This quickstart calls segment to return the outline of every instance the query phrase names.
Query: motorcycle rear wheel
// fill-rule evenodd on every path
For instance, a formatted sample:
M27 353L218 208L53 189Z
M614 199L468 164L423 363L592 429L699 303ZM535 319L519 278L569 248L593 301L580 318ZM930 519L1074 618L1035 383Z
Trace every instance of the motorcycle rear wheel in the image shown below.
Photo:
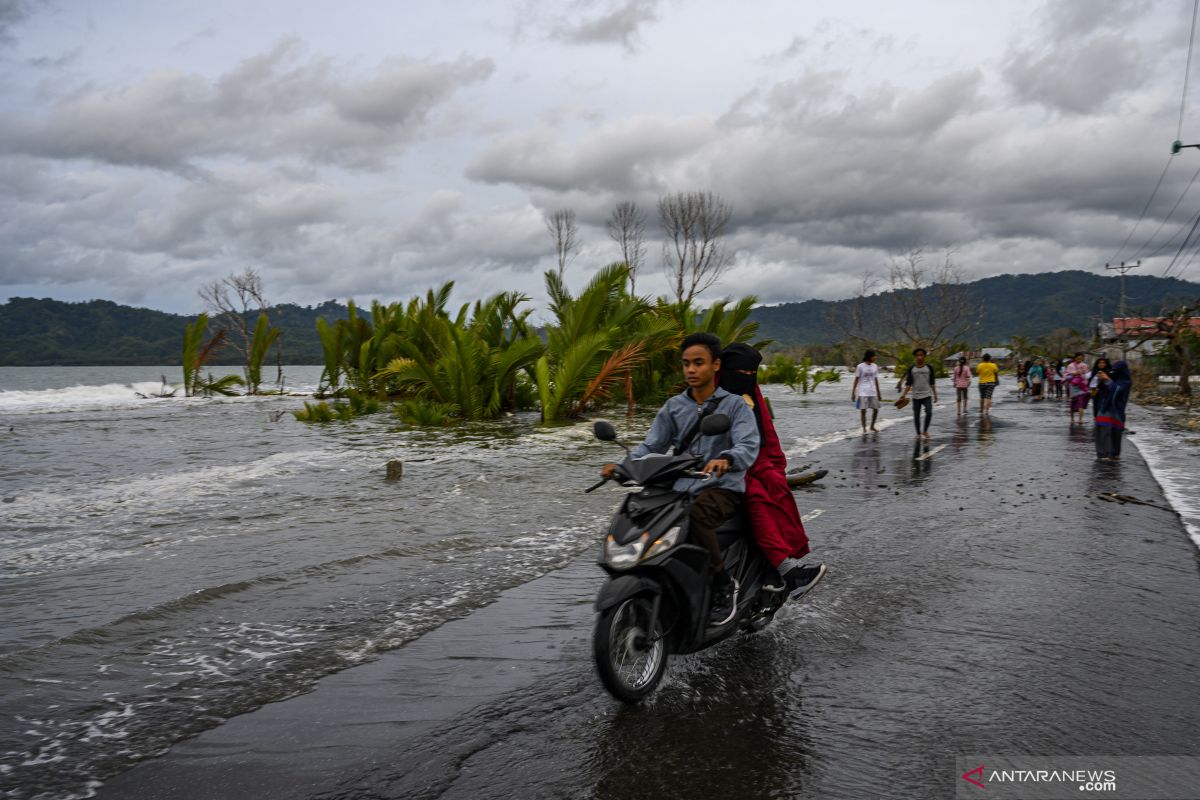
M667 654L660 621L655 621L653 631L647 630L653 603L647 596L640 595L628 599L600 613L596 621L593 638L593 651L596 664L603 685L613 696L627 703L637 703L654 691L665 673Z

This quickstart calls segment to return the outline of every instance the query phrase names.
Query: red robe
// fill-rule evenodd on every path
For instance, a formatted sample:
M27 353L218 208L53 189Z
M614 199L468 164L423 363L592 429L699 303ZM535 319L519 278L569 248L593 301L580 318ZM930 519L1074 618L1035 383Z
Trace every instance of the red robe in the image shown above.
M786 474L787 462L774 427L769 406L756 385L754 398L756 415L760 424L761 442L759 456L746 474L746 508L757 543L770 562L776 567L786 558L800 558L810 552L809 542L791 489L787 483Z

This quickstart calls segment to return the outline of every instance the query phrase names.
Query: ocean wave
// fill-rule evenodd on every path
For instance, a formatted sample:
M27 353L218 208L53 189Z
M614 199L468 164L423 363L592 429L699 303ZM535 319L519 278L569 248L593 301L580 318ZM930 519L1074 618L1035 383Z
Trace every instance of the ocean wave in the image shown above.
M100 385L76 385L63 388L35 390L0 390L0 413L11 414L45 413L119 408L143 405L149 402L161 402L167 398L155 397L164 390L164 384L160 380L130 383L112 383ZM181 388L166 383L166 392L174 390L179 397L183 394Z
M1126 438L1126 442L1132 442L1142 456L1172 507L1177 511L1193 543L1200 549L1200 481L1197 477L1197 469L1200 465L1200 447L1181 445L1179 433L1168 430L1161 414L1150 411L1136 427L1136 436Z
M271 395L200 397L185 397L181 386L159 381L137 381L129 383L111 383L96 385L79 384L62 388L30 390L0 390L0 415L63 413L147 407L156 404L185 402L190 403L239 402L279 399L282 395ZM315 390L311 387L285 387L283 397L309 396Z
M860 425L852 428L836 430L810 437L798 437L793 440L793 445L784 452L789 460L802 456L827 445L864 435ZM879 418L875 425L880 432L902 420L893 418Z

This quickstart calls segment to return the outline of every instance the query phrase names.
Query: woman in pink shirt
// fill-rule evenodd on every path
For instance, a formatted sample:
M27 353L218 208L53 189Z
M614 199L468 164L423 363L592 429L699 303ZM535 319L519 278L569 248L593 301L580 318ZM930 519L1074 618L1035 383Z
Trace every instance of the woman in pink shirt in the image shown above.
M968 394L971 378L971 370L965 357L960 357L953 373L953 382L956 392L956 414L966 414L968 409Z
M1084 419L1084 414L1090 397L1087 379L1089 369L1084 360L1084 352L1077 352L1072 361L1063 369L1063 376L1066 383L1070 402L1069 410L1071 415L1071 424L1075 423L1075 413L1079 414L1079 422L1082 426Z

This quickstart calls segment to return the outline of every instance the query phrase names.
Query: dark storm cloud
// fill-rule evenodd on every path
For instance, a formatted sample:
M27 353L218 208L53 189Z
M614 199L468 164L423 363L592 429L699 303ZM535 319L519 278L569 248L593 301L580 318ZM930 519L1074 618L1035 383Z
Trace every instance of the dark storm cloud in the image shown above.
M551 129L515 134L501 139L486 149L466 170L468 178L488 183L512 183L528 188L542 188L560 192L602 190L632 192L661 185L660 167L684 158L712 139L714 131L710 122L701 118L672 118L647 115L596 128L577 142L573 148L560 144Z
M1153 140L1169 113L1152 79L1157 59L1134 45L1114 59L1116 74L1089 65L1095 51L1127 45L1111 28L1129 6L1105 3L1092 18L1081 14L1079 4L1051 5L1044 13L1047 35L1068 36L1056 52L1042 38L1024 52L1011 48L1003 76L1011 82L1022 68L1029 80L1020 103L1014 106L981 69L958 70L916 86L865 82L851 71L801 67L745 93L718 117L645 117L614 122L567 145L554 131L534 127L494 143L467 170L472 179L523 186L540 208L573 207L598 236L605 216L616 202L631 198L651 211L660 193L709 188L732 202L735 211L728 243L739 259L724 284L759 291L765 300L851 294L862 271L881 268L892 255L916 248L956 247L967 276L1085 266L1120 245L1146 196L1130 187L1150 187L1165 154L1130 143ZM1181 169L1164 181L1162 206L1172 203L1188 178ZM819 44L796 38L778 57L799 58ZM867 30L849 33L865 44L882 40ZM1098 89L1087 86L1078 73L1107 84ZM1046 116L1042 104L1073 113ZM1116 110L1109 102L1119 96L1127 106Z
M327 58L301 59L297 42L284 40L267 53L251 58L214 80L194 73L160 72L123 87L85 86L59 101L41 117L7 114L0 118L0 146L4 151L57 159L82 159L192 173L206 157L235 156L259 162L295 156L316 163L363 169L382 166L416 136L432 111L461 87L485 80L493 71L492 61L464 56L454 61L436 63L394 59L381 64L369 75L359 76Z
M32 67L49 70L57 70L72 65L79 59L83 52L83 47L78 47L56 57L34 57L27 59L25 63Z
M626 0L620 3L602 5L597 13L594 2L575 3L569 13L551 26L551 37L565 41L584 44L620 44L628 51L632 52L636 50L638 32L641 26L658 20L657 8L660 0Z
M1020 101L1041 104L1053 109L1080 114L1086 114L1100 109L1111 100L1142 85L1153 71L1152 59L1137 40L1120 34L1099 34L1075 42L1050 44L1044 47L1019 50L1011 54L1003 74Z
M10 31L29 17L33 9L33 3L23 0L0 0L0 45L9 45L15 41Z
M1003 75L1019 102L1038 103L1051 109L1083 115L1099 110L1112 100L1143 85L1153 72L1157 48L1147 48L1140 39L1125 32L1144 10L1144 3L1115 0L1060 0L1044 6L1037 18L1037 25L1026 41L1011 47L1003 68Z
M0 110L0 284L101 284L119 298L171 293L179 308L193 309L195 284L251 266L261 269L275 299L308 302L329 297L397 299L454 277L462 301L509 287L537 295L552 253L542 214L564 206L578 212L583 250L568 278L575 281L618 256L603 223L617 201L634 200L648 212L650 239L659 235L654 202L664 193L696 189L717 191L735 207L727 238L735 265L714 292L757 292L764 301L852 295L865 271L878 271L908 249L954 247L968 277L1102 264L1127 235L1163 165L1178 113L1178 78L1187 38L1160 13L1142 28L1127 24L1138 5L1104 0L1051 2L1006 44L999 30L982 55L923 45L900 28L892 35L838 20L764 31L762 50L739 49L717 80L696 69L704 91L688 95L662 74L663 55L680 57L688 37L713 35L684 4L602 1L524 5L524 43L472 41L472 52L495 54L496 61L462 55L425 59L310 56L291 40L214 71L121 72L123 85L92 82L45 99L70 73L28 88L32 106L13 101ZM1166 177L1135 245L1161 223L1194 172L1181 155ZM678 26L677 52L630 55L654 24ZM650 240L639 291L662 291L658 242ZM617 45L617 49L546 47L546 42ZM203 26L195 19L164 42ZM49 53L65 52L76 42L60 41Z

